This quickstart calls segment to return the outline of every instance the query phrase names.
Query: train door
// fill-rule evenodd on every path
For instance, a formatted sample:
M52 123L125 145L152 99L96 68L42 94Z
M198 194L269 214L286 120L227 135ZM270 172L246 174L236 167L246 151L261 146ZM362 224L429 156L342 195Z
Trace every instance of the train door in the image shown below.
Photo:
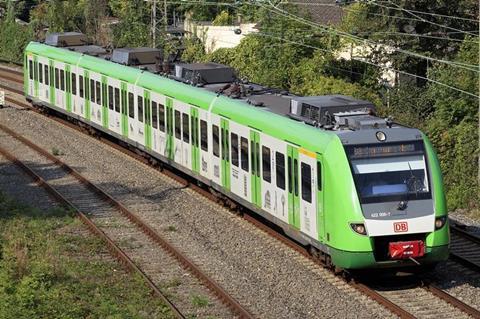
M250 201L251 192L250 183L251 175L250 177L249 164L248 137L250 133L250 129L234 122L230 122L230 182L231 192L244 199Z
M209 131L210 133L208 122L209 124L208 116L208 112L199 109L198 117L199 121L199 136L200 140L199 155L199 166L200 174L206 178L210 178L211 166L209 153L211 148L211 144L209 144Z
M274 197L273 210L275 211L275 215L283 221L287 223L289 222L289 213L288 204L289 194L287 184L287 159L285 151L287 148L284 141L275 140L273 144L269 145L272 147L273 164L274 166L273 172L274 171L273 177L274 181Z
M48 74L49 78L49 101L51 105L55 105L56 101L55 88L54 66L54 62L51 60L49 60L49 67L48 65L49 70Z
M88 70L84 70L83 77L84 101L83 115L85 119L90 121L92 112L91 111L91 95L92 93L90 89L90 80L89 78L90 74Z
M129 110L129 99L128 97L130 93L128 93L128 88L126 83L118 81L117 83L120 85L120 102L121 100L120 109L121 113L120 120L121 133L123 137L128 138L129 136L129 117L130 119ZM112 84L115 84L117 80L113 80ZM133 97L132 100L133 102Z
M251 202L257 206L262 207L261 189L260 174L260 134L252 129L250 132L250 148L251 176Z
M38 98L39 94L39 82L38 63L38 56L34 55L33 58L34 62L33 63L33 68L34 86L34 96Z
M79 105L78 104L78 93L79 95L78 88L78 82L77 67L75 66L71 66L70 69L70 79L71 105L71 112L75 114L78 114Z
M316 172L316 182L315 189L317 196L316 195L317 205L317 227L318 239L323 242L324 240L324 200L324 194L323 171L324 173L322 155L318 154L317 153Z
M55 105L60 108L62 109L66 109L66 100L65 96L66 96L65 68L65 64L60 62L55 61L54 65L55 91Z
M137 141L138 132L137 131L137 126L136 113L137 101L136 103L137 98L135 94L135 86L131 84L126 82L122 82L122 85L124 85L126 94L126 106L125 110L128 112L128 116L126 117L126 121L124 121L125 127L126 125L127 135L130 140Z
M41 101L48 102L49 98L49 94L48 63L48 59L47 59L43 57L39 57L38 60L38 70L39 84L38 97Z
M102 125L102 105L101 82L101 77L98 73L90 72L89 82L90 100L90 120L99 125Z
M145 119L144 114L144 92L143 88L136 87L134 91L135 92L134 97L134 118L129 120L133 123L133 130L130 131L130 138L142 145L144 145L145 141L144 122ZM132 126L130 123L130 128L132 128ZM129 105L130 107L130 102Z
M221 152L221 169L222 185L226 190L230 190L230 143L229 122L227 119L221 118L220 121L221 129L220 127L221 133L221 146L220 144Z
M144 144L146 148L146 149L151 150L152 148L152 128L151 121L152 123L151 109L151 105L150 92L146 90L144 90L144 120L145 118L144 125Z
M165 156L170 160L174 160L175 154L174 130L174 125L173 104L173 100L167 96L165 105L166 111L165 115L166 119L166 128L165 151Z
M274 215L276 211L275 203L276 197L275 181L273 176L274 160L273 162L274 154L274 148L276 140L268 135L262 134L260 135L262 141L260 149L260 154L261 172L260 181L261 191L262 209Z
M211 133L209 136L209 143L212 147L211 148L210 161L213 170L210 179L215 183L219 185L223 185L222 180L221 170L222 160L220 156L220 130L221 120L219 116L215 114L211 114L210 117L211 129Z
M33 96L31 97L35 96L35 89L34 70L34 57L30 52L27 56L28 68L28 95Z
M154 92L151 92L151 99L152 121L152 149L156 152L160 154L165 155L166 142L165 121L165 97L158 94Z
M174 142L173 145L174 161L179 164L183 164L182 157L182 113L180 109L179 111L178 105L174 99L173 102L173 108L172 106L173 114L174 134L173 138Z
M314 238L317 238L317 230L316 191L315 187L316 181L316 154L300 147L298 155L299 166L299 181L300 191L299 202L300 212L299 210L300 218L300 230Z
M288 216L289 224L297 228L300 228L300 219L299 212L300 208L299 195L299 174L298 149L290 145L287 145L287 162L288 196Z
M195 107L190 107L190 117L191 139L191 167L192 171L198 174L200 169L200 164L199 157L200 159L199 148L199 109Z
M105 129L109 129L109 115L108 100L107 81L107 77L103 75L101 77L101 94L102 120L102 125Z
M75 82L77 87L77 94L73 96L74 101L73 104L73 113L83 117L85 113L85 87L84 70L81 68L77 66L75 71L76 72L71 74L76 76ZM72 82L73 84L73 80L72 78Z
M65 66L65 105L67 112L71 112L72 110L72 103L71 84L71 77L70 66L71 65L67 64Z
M118 134L123 134L121 126L122 109L121 109L121 94L124 94L124 92L120 90L121 86L120 81L116 79L109 78L107 81L107 87L108 105L107 109L108 117L108 129ZM123 102L127 103L126 101L122 101Z

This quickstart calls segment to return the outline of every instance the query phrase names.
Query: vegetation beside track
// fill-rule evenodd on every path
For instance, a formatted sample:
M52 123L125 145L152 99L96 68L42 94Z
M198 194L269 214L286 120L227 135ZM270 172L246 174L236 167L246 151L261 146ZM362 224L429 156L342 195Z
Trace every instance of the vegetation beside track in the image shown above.
M60 209L44 211L18 203L0 192L0 318L172 318L169 308L151 296L148 288L141 279L125 272L121 265L111 258L102 241L89 233L80 221L67 211Z

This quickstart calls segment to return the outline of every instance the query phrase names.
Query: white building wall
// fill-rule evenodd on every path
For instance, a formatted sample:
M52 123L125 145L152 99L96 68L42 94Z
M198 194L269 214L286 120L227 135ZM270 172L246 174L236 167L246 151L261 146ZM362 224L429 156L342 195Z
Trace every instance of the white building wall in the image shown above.
M229 26L214 26L209 23L196 23L188 19L186 19L184 23L184 29L192 34L194 34L204 42L206 51L208 53L212 52L220 48L231 48L237 46L245 35L256 32L258 32L255 22ZM242 32L239 34L234 33L238 28Z

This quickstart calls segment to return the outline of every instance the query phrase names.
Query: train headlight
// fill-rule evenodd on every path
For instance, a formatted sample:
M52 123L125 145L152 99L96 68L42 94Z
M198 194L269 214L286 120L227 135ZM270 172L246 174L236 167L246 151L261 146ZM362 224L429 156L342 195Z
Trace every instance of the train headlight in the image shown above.
M359 234L363 235L367 235L367 233L365 225L361 223L351 223L350 225L353 231Z
M441 217L437 217L435 220L435 230L439 230L440 229L445 225L447 218L447 216L443 216Z

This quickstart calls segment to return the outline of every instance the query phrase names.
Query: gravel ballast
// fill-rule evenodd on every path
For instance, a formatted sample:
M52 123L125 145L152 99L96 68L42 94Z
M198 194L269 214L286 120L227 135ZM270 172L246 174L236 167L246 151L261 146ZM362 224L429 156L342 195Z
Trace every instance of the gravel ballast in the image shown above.
M286 246L273 240L260 230L222 208L152 169L101 143L90 137L63 126L35 113L10 109L0 110L0 121L48 150L55 148L60 151L63 160L129 207L178 247L197 264L258 317L267 318L383 317L391 315L386 310L329 273Z

